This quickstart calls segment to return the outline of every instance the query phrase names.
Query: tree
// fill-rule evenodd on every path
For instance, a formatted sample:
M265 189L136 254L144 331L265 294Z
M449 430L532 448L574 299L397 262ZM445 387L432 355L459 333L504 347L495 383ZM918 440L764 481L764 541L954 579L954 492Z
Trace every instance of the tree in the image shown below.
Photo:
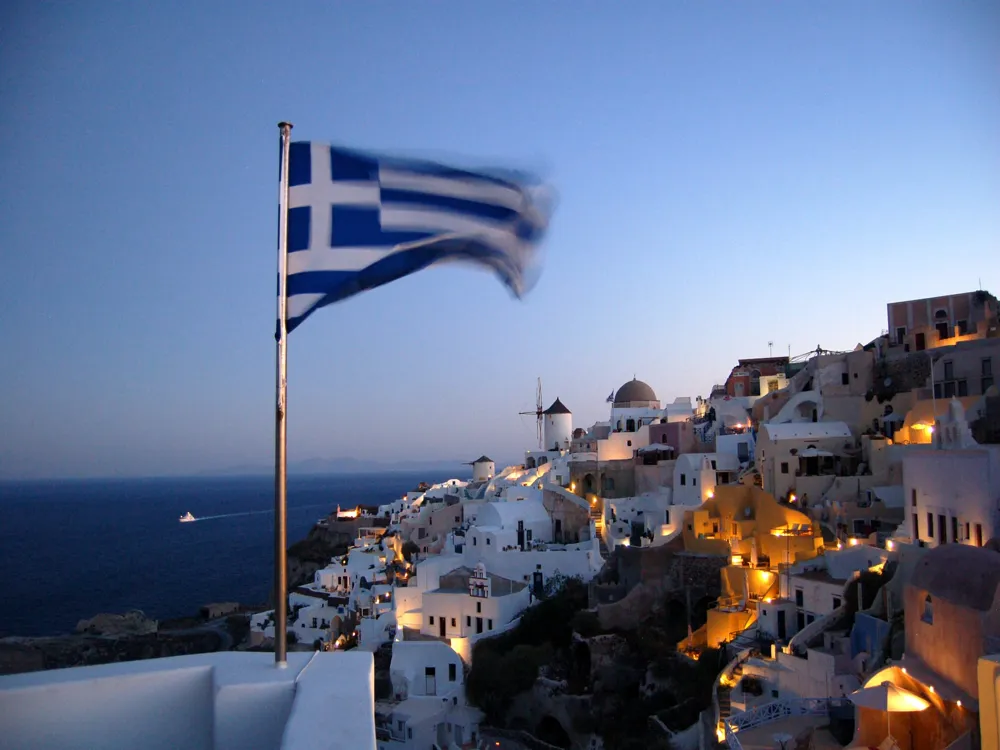
M409 540L402 545L402 554L405 561L409 563L412 562L412 557L419 552L419 546L411 540Z

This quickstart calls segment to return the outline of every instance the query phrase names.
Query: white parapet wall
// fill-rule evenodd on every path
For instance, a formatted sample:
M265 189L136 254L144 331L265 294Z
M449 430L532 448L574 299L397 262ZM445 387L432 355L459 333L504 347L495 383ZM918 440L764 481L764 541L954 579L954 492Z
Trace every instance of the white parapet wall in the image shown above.
M78 748L100 748L104 750L175 750L375 750L374 709L374 669L372 653L353 651L345 653L289 653L287 668L277 668L270 653L229 652L184 656L37 672L0 677L0 748L32 748L36 750L68 750Z

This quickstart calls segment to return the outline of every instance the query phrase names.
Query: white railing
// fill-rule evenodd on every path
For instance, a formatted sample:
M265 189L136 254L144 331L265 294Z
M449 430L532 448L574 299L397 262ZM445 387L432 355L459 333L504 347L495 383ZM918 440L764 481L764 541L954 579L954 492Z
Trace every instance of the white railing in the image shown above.
M716 678L714 683L713 696L714 722L713 727L717 728L722 720L719 699L719 690L724 681L731 681L734 675L736 668L747 661L750 657L752 650L751 648L745 648L738 653L723 669ZM728 733L728 723L727 725L727 735Z
M730 750L743 750L737 736L739 732L752 729L774 721L796 716L827 716L832 704L842 702L824 698L807 698L805 699L790 699L775 701L741 713L735 714L725 721L726 742Z

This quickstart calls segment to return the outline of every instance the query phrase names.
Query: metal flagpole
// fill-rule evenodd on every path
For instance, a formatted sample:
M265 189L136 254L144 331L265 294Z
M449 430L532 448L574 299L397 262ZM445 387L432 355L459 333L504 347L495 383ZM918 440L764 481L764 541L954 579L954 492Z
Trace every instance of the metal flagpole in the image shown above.
M287 373L287 227L289 184L289 164L291 123L279 122L281 152L280 165L278 253L278 289L276 343L276 400L275 423L275 517L274 523L275 591L275 640L274 649L276 666L282 668L287 667L287 565L286 561L287 439L286 407Z

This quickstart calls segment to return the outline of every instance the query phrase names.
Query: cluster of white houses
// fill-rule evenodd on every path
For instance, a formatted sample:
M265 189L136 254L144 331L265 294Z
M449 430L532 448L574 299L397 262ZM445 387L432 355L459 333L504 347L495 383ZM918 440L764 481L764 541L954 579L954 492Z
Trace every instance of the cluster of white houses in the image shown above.
M633 378L614 393L608 419L585 428L574 426L571 410L558 399L544 412L541 449L527 451L523 464L499 469L485 454L472 463L472 477L419 488L377 509L388 526L363 530L350 552L316 573L314 582L291 593L292 629L302 643L338 648L350 643L371 651L391 642L394 699L378 703L379 749L469 746L478 742L478 711L465 704L462 682L475 642L512 628L554 577L595 578L616 546L651 548L667 545L685 555L724 557L721 598L709 610L707 623L678 646L695 658L704 647L744 645L720 681L719 734L738 747L740 717L773 702L851 695L876 674L885 677L893 636L906 611L907 686L921 674L939 695L955 693L968 713L981 704L976 680L920 660L920 639L947 637L928 630L930 607L949 633L956 633L944 600L967 601L959 579L949 580L951 593L930 586L916 613L905 607L915 571L935 564L934 549L963 544L986 570L1000 558L990 541L1000 534L1000 417L992 363L1000 363L996 299L976 293L888 305L889 333L846 353L820 350L796 362L785 356L742 360L708 399L678 399L664 407L649 384ZM977 651L965 665L974 672L1000 651L997 579L986 581L981 638L961 636ZM939 743L980 732L973 717L957 723L951 717L930 734ZM255 616L252 631L258 641L272 634L267 613ZM897 745L903 750L931 747L916 734ZM997 688L986 687L988 704L996 703Z
M558 399L544 412L541 448L527 451L522 464L499 469L485 454L472 463L471 478L422 486L379 508L367 527L362 514L355 545L290 594L290 629L302 647L346 653L391 647L391 695L373 703L375 745L380 750L481 747L480 712L465 701L464 679L476 642L516 627L520 616L560 576L594 580L615 548L668 549L678 555L721 558L721 595L708 611L707 622L677 646L695 659L707 647L727 646L732 660L720 676L715 702L717 739L734 747L772 747L753 734L781 732L780 721L796 719L795 734L832 721L826 700L846 698L868 685L890 682L927 700L929 710L893 717L889 739L884 714L863 707L852 713L854 746L926 750L1000 746L1000 401L992 374L1000 362L997 298L982 292L889 304L887 333L846 353L818 350L810 356L743 359L707 399L679 399L663 406L651 386L634 378L614 392L608 419L586 427L574 425L572 411ZM252 643L274 637L270 612L251 618Z

